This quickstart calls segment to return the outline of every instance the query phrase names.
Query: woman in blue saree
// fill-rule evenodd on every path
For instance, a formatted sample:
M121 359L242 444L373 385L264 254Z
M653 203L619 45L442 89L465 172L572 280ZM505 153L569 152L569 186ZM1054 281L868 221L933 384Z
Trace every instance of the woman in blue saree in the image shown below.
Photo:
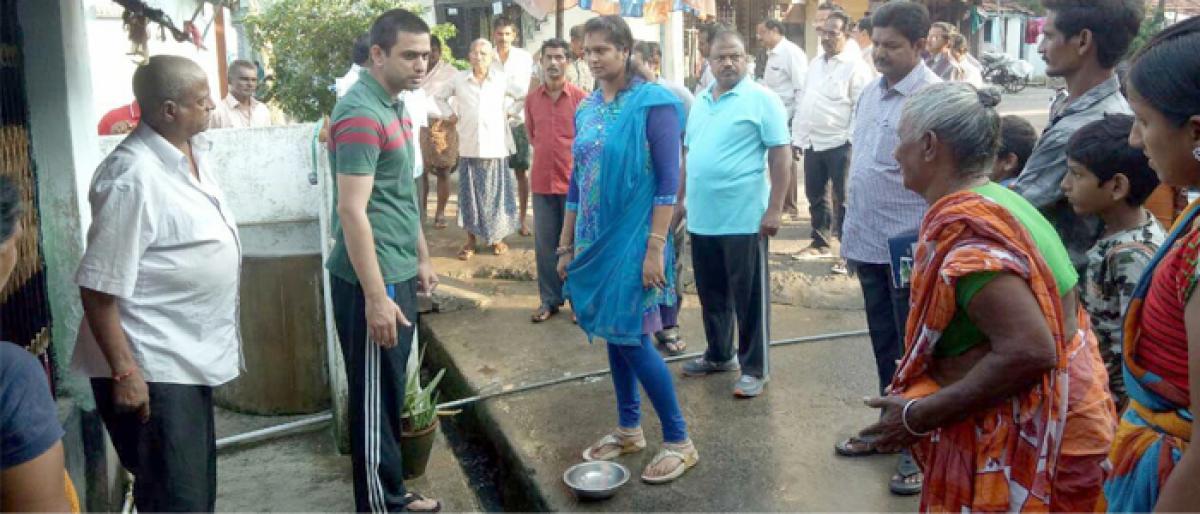
M664 446L643 470L642 479L650 484L672 482L698 462L698 454L688 435L668 368L654 346L653 334L663 328L659 305L675 305L673 255L667 233L679 186L679 164L683 113L680 101L664 87L649 83L633 72L629 62L633 39L628 25L618 16L605 16L591 19L585 26L585 54L600 87L581 103L576 114L576 137L573 147L575 167L571 177L566 216L558 250L560 274L565 278L564 288L582 329L592 338L597 336L606 342L618 408L618 427L582 452L585 460L609 460L647 447L640 425L639 381L659 416L663 430Z

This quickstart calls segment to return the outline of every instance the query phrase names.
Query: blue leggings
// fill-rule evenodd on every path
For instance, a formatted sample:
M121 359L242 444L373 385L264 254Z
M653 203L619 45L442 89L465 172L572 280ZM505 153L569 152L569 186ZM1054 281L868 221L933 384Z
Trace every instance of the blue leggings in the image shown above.
M614 387L618 404L619 426L626 429L639 428L641 412L638 385L640 381L659 416L663 431L663 438L665 443L681 443L688 440L687 428L677 398L670 373L665 362L654 346L652 336L643 334L641 346L607 344L607 348Z

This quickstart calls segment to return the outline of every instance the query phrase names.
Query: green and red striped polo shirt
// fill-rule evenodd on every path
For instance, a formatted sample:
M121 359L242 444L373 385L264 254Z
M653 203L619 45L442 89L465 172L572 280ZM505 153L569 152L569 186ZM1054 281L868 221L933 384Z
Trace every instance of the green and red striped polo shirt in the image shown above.
M414 139L413 124L402 103L389 93L367 70L362 70L359 79L337 103L330 119L329 156L336 198L336 175L374 175L374 183L367 209L368 218L372 229L379 266L385 283L390 284L406 281L417 275L417 239L419 232L419 211L413 177L414 155ZM354 284L358 281L347 252L343 230L335 209L332 218L335 244L326 265L331 274Z

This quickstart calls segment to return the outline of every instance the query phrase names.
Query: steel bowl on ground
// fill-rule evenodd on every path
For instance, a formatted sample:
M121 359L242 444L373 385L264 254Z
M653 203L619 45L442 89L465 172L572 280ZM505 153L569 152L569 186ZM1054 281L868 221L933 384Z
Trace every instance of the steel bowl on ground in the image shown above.
M609 498L616 494L617 490L629 480L630 476L629 470L620 464L608 461L590 461L574 465L564 472L563 479L566 484L579 499L586 500L600 500Z

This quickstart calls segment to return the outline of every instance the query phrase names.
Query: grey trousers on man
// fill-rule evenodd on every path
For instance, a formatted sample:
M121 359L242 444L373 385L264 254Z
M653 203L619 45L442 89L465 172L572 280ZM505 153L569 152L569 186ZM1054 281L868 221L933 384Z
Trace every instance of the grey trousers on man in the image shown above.
M542 307L557 308L564 304L562 289L562 282L557 272L557 249L565 215L566 195L549 195L533 193L532 204L534 216L534 228L536 267L539 292Z
M136 413L118 410L113 399L114 380L106 378L92 378L91 384L97 408L107 430L122 466L134 475L134 503L139 512L214 512L217 492L217 460L213 398L213 388L209 386L155 382L147 382L151 417L143 423Z
M803 158L798 150L793 149L791 153L792 159L788 171L788 185L786 191L783 208L783 214L788 215L794 215L798 216L800 212L798 198L799 200L799 191L798 193L800 169L802 168Z

